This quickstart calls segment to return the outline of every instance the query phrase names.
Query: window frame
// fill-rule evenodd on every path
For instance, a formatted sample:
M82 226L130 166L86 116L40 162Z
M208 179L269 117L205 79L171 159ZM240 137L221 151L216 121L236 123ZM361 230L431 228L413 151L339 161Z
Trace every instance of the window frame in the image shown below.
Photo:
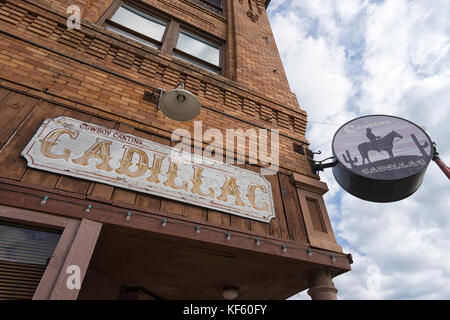
M62 271L66 256L70 250L77 231L80 224L80 220L68 217L58 216L52 214L40 212L34 210L12 207L0 204L0 222L9 225L15 225L37 230L41 230L47 232L51 231L60 233L60 238L54 250L51 258L39 283L33 296L33 300L43 300L48 299L53 290L53 286L57 280Z
M328 190L326 183L312 178L294 173L293 178L295 184L298 197L302 211L303 218L307 235L311 246L326 250L338 252L342 252L342 248L336 241L330 219L323 198L323 196ZM316 203L317 212L311 212L308 203L308 198ZM313 220L318 217L321 223L322 231L315 228Z
M223 46L203 36L198 35L196 32L184 26L181 29L181 25L179 30L178 37L183 31L189 36L193 37L194 39L197 37L196 41L204 42L209 45L214 46L219 50L219 64L218 66L214 64L202 59L192 55L180 49L176 48L178 41L176 42L172 50L173 53L177 53L184 56L206 66L206 67L217 71L218 72L214 72L205 68L204 69L217 74L222 74L223 64ZM173 56L176 58L185 61L184 59ZM198 66L194 63L187 61L187 62Z
M147 13L147 12L133 6L123 1L119 1L120 5L114 10L109 18L105 19L105 27L108 25L112 25L112 26L123 30L137 37L149 42L153 43L158 46L160 50L165 39L164 39L167 33L168 27L169 29L170 20L163 18L156 14L151 13ZM166 23L165 29L162 37L160 41L153 38L144 34L142 34L126 26L111 20L115 13L124 5L131 7L143 14L142 16L134 11L135 14L140 16L146 20L145 14L151 18L162 21L162 22ZM152 19L147 19L150 20Z
M108 26L111 26L115 28L119 29L136 37L137 38L139 38L144 41L142 41L136 40L138 39L128 38L130 39L138 42L144 45L151 47L156 50L161 50L162 44L163 43L145 35L139 33L125 26L119 24L111 20L110 20L106 23L105 27L106 25L107 30L112 31L125 37L127 37L127 36L115 31L108 28ZM151 45L146 44L145 42L149 42L156 46L156 48L151 46Z
M158 46L158 50L137 40L131 39L155 50L165 53L183 62L209 72L223 76L225 72L225 42L217 37L206 33L193 26L186 24L181 20L166 13L162 13L151 7L147 4L133 0L115 0L103 15L97 22L99 24L106 28L109 25L120 29L146 41L150 42ZM122 5L126 5L140 11L145 14L167 23L162 39L158 41L111 20L115 13ZM179 36L182 31L186 31L187 33L199 38L215 47L219 48L219 67L213 64L176 48ZM189 59L199 63L197 64L175 56L174 53L185 56ZM222 12L225 10L222 7ZM212 69L217 71L212 71Z
M221 2L221 7L219 7L213 4L207 0L191 0L195 3L197 3L203 7L205 7L210 10L212 9L213 12L222 15L224 15L224 1L226 0L220 0Z

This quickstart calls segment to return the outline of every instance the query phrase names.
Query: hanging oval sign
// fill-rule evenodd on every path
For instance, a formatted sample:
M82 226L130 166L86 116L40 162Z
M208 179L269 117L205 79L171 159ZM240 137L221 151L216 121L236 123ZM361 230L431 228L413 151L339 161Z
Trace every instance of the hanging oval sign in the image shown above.
M345 124L335 133L332 145L333 155L337 160L337 164L333 169L334 177L343 188L356 197L373 202L391 202L403 199L413 194L421 184L428 165L432 158L434 148L428 134L422 128L407 120L389 115L373 115L358 118L350 121Z

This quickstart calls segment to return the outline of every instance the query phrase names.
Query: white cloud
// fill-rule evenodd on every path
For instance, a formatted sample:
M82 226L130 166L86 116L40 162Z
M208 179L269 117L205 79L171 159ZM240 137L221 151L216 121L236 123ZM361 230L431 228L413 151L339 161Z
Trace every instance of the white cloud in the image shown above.
M288 76L292 91L296 93L299 98L300 105L307 111L310 119L325 123L329 118L338 123L342 123L352 118L353 114L346 111L347 100L353 93L353 86L345 74L345 48L337 44L335 26L329 23L328 15L320 15L318 27L322 27L322 22L327 20L325 31L312 30L307 21L300 18L293 12L291 13L277 12L272 19L272 25ZM323 127L316 127L310 123L309 128L309 138L317 144L326 142L332 139L334 126L330 126L326 135L323 131ZM312 5L316 1L311 1L308 7L297 7L301 2L295 2L291 4L296 10L317 12L320 8ZM316 36L323 32L334 35L327 38ZM299 72L289 72L295 69Z
M450 111L450 1L436 0L431 3L423 0L372 1L348 0L333 1L329 0L311 1L305 0L283 1L277 7L276 0L270 19L292 90L299 97L300 105L308 112L309 122L307 138L324 153L316 158L322 159L331 155L331 140L338 126L324 125L316 122L341 124L359 115L382 113L403 117L426 127L434 140L444 161L450 163ZM362 201L348 194L339 187L329 170L320 174L331 190L324 196L335 232L347 252L352 252L355 262L352 266L352 271L334 279L341 299L450 299L450 258L446 256L450 248L450 203L448 178L431 162L421 187L411 198L389 204L378 204ZM380 270L380 289L373 288L373 270ZM305 291L292 298L307 298Z
M448 36L448 21L441 25L436 25L437 16L447 12L440 12L439 8L430 6L419 1L410 2L400 1L387 1L380 5L369 7L367 13L366 38L366 49L364 55L364 70L366 74L361 88L363 94L360 105L361 112L376 112L394 114L405 112L410 113L411 109L407 103L408 99L408 93L426 90L432 82L436 86L449 86L449 62L450 44ZM432 81L433 77L437 81ZM423 85L428 82L428 86Z

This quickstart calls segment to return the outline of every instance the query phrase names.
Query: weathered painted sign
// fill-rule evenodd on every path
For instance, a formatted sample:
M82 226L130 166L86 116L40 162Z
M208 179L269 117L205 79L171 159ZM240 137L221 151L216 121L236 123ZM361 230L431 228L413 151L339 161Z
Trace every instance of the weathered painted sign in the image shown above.
M166 146L125 133L66 117L45 120L22 153L30 167L111 185L180 201L268 223L275 215L271 185L263 176L257 173L211 159L182 153L177 149Z
M427 167L432 158L433 148L430 138L422 128L407 120L392 116L380 115L362 117L352 120L341 127L336 133L333 140L333 153L339 164L333 168L333 174L342 187L351 193L363 199L372 201L385 202L400 200L414 193L420 185Z

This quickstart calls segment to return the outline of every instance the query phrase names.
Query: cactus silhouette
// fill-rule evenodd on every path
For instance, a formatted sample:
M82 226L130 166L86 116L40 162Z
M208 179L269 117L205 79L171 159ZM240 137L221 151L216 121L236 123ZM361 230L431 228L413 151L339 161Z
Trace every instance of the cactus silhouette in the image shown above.
M346 155L342 154L342 156L345 162L350 164L351 168L355 168L356 166L355 164L358 162L357 157L355 157L352 159L350 154L348 150L346 150Z
M411 137L421 153L422 153L423 156L428 156L427 152L425 150L429 145L427 141L426 140L424 144L420 144L420 143L417 138L414 134L411 134Z

